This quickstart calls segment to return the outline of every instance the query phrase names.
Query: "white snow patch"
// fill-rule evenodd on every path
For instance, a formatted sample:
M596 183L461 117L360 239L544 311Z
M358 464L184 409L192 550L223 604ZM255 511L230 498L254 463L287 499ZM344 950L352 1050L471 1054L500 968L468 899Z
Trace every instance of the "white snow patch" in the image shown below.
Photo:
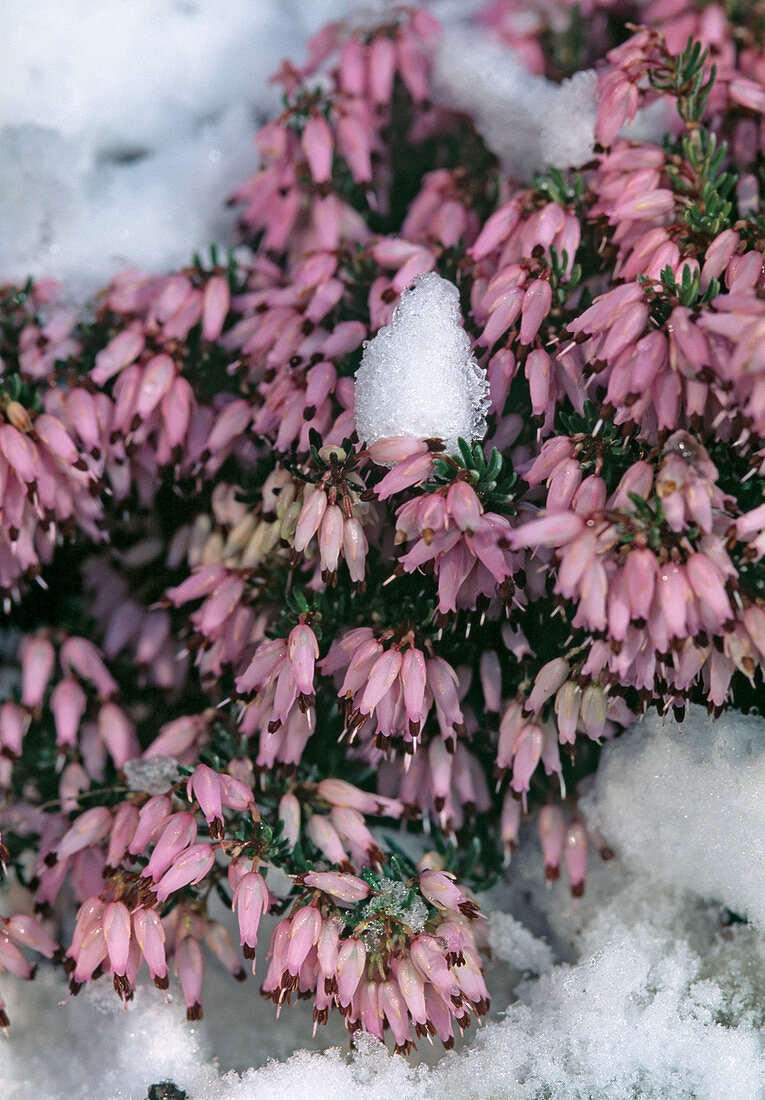
M124 266L161 270L187 263L194 251L230 241L237 213L221 209L226 196L257 167L252 141L258 123L278 108L278 90L267 82L282 56L300 58L307 38L326 20L353 10L352 0L133 0L129 3L95 4L88 0L25 0L24 4L4 5L3 64L0 68L0 281L50 275L64 280L71 298L87 297Z
M482 438L486 430L486 413L489 407L489 388L485 373L473 356L469 339L462 325L458 290L453 284L434 273L417 276L411 288L403 292L390 325L383 327L365 347L361 364L356 374L355 406L356 424L359 439L369 444L391 437L438 438L444 440L448 454L456 453L459 436L470 442Z
M488 146L512 173L525 179L535 172L554 166L562 169L582 165L592 157L594 141L596 76L594 70L584 71L559 84L530 73L520 62L513 51L496 43L485 32L461 29L447 29L440 40L436 58L435 83L438 94L449 105L471 115Z
M507 170L521 180L528 180L534 173L552 168L564 169L581 167L593 157L595 136L597 75L594 69L581 70L559 84L531 73L524 67L513 50L498 43L485 32L464 26L448 25L439 42L434 75L435 91L444 103L471 116L487 145L499 158ZM638 112L632 123L622 130L622 135L634 141L660 142L663 135L678 122L672 102L661 99Z
M650 881L721 902L741 917L748 917L765 932L765 718L730 713L712 722L701 707L693 707L682 724L652 714L605 749L592 790L582 804L587 818L600 830L621 859Z
M178 762L172 757L158 755L144 759L127 760L123 766L128 786L131 791L141 791L153 795L162 794L169 790L178 779L179 775Z
M530 930L509 913L495 911L489 915L489 943L494 956L508 964L518 971L539 974L545 973L552 968L554 960L553 952L549 945L532 934Z

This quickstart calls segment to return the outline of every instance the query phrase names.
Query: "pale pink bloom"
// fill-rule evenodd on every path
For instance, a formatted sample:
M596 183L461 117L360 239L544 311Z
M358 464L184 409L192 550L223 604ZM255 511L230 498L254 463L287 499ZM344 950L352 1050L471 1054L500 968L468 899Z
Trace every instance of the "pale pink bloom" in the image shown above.
M261 875L253 871L245 874L240 879L234 891L232 905L236 913L241 937L240 943L244 950L245 957L254 959L260 918L268 911L270 904L270 897L268 889Z
M192 812L173 814L167 819L143 874L157 883L162 877L177 857L195 841L197 833L196 817Z
M282 797L279 803L278 812L279 820L283 822L283 835L289 843L290 848L294 848L300 833L301 810L299 801L293 793L287 792Z
M188 764L192 762L189 757L196 759L197 752L207 738L207 723L204 718L198 715L180 716L161 727L159 734L143 753L143 758L147 759L158 756L168 756L177 759L179 763Z
M197 1020L202 1019L201 992L206 966L204 953L198 941L190 936L186 936L175 950L175 968L182 986L187 1012L187 1020Z
M333 807L330 814L330 818L342 841L349 847L353 861L358 865L368 865L382 862L383 855L366 824L363 814L351 807Z
M333 872L309 872L301 877L302 884L307 887L317 889L344 903L352 904L365 899L369 896L370 888L365 881L352 874Z
M324 510L318 530L318 541L322 570L328 579L336 572L340 553L343 545L344 520L342 510L335 504L327 506Z
M205 764L199 764L187 781L187 796L189 801L196 800L208 824L211 837L221 839L223 835L222 784L220 776Z
M115 976L124 976L127 972L131 934L131 920L129 910L123 902L118 901L108 903L104 909L102 917L102 926L111 970Z
M215 341L220 337L230 306L230 293L227 280L223 276L215 275L207 283L204 290L202 313L202 339L208 341Z
M384 500L397 493L426 481L432 475L434 457L430 452L413 454L397 463L382 479L375 488L375 492L379 500Z
M431 870L427 870L421 873L419 881L419 888L424 897L439 909L451 910L460 913L472 920L479 915L478 907L459 888L450 873Z
M140 746L134 725L128 718L123 710L112 702L102 704L98 714L98 730L99 736L108 750L116 767L121 768L129 760L134 759L140 755Z
M159 989L166 989L168 985L166 956L165 951L165 932L161 919L155 910L150 908L139 908L132 913L133 934L143 954L149 968L152 979Z
M418 734L422 720L427 712L424 702L427 685L427 666L423 653L415 647L409 647L403 655L400 674L403 688L403 696L410 733L413 737Z
M31 709L37 708L41 704L55 664L55 652L50 640L40 635L25 635L20 648L20 655L22 670L22 704Z
M319 655L319 647L315 636L309 625L301 623L292 629L288 638L288 653L296 686L299 693L312 700L314 689L314 664Z
M402 666L402 655L399 649L387 649L379 656L372 667L359 704L361 714L367 715L372 712L398 676Z
M39 924L35 917L25 914L15 914L3 922L2 931L3 936L15 942L18 946L32 949L51 959L58 947L56 942Z
M361 940L352 937L342 942L337 956L337 1000L341 1009L347 1009L355 995L365 971L367 954L364 944Z
M765 89L759 82L743 77L736 77L728 86L730 96L733 101L760 114L765 112Z
M112 817L109 808L104 806L95 806L79 815L65 833L56 846L56 854L59 861L64 860L88 847L99 844L109 832L112 822Z
M322 921L319 911L312 905L307 905L297 911L291 920L285 961L288 972L294 976L298 975L305 960L311 950L317 942L321 933Z
M116 869L127 854L128 846L132 840L138 823L138 810L134 805L128 802L122 802L115 811L109 835L109 846L107 851L106 862L107 868Z
M574 744L576 739L576 733L581 701L581 692L577 685L571 680L566 680L557 691L554 706L558 730L558 736L560 744Z
M561 656L546 663L536 675L533 687L524 705L524 711L533 714L540 712L546 701L553 696L568 678L570 670L568 662Z
M172 801L166 794L152 796L140 809L137 823L132 839L129 844L128 851L133 855L138 855L143 853L146 847L164 824L172 811Z
M586 876L587 856L587 835L583 825L579 822L573 821L566 829L564 843L564 854L569 880L571 892L574 897L580 897L584 892Z
M348 856L337 831L327 816L319 814L313 814L307 821L307 833L312 842L331 863L337 864L342 868L350 868Z
M410 953L412 962L424 979L432 985L435 990L445 998L460 997L456 982L447 964L443 953L437 940L432 936L425 934L419 934L412 939L410 946Z
M91 979L96 968L105 960L107 952L103 931L99 917L98 923L94 925L85 933L79 950L72 957L76 958L76 963L70 983L70 989L72 981L76 987Z
M347 564L351 580L358 585L363 585L365 581L365 563L368 550L368 544L361 522L355 517L351 517L344 520L343 531L343 555Z
M562 812L557 805L546 805L540 810L537 821L537 827L543 851L545 866L545 874L548 881L554 881L559 877L561 860L566 836L566 826Z
M240 956L226 927L218 921L207 921L204 930L204 937L205 941L215 956L229 973L238 981L243 981L246 976L245 971L242 965Z
M323 989L326 994L337 992L337 964L340 941L338 929L334 921L326 920L322 923L320 935L317 944L317 961L320 975L324 978Z
M511 789L517 793L524 795L529 790L531 778L541 757L543 745L543 732L537 725L524 727L516 739L513 758L513 774L511 782Z
M73 678L68 677L59 681L51 693L50 706L54 717L57 745L61 747L76 745L79 727L87 705L87 698L80 684Z
M385 466L394 465L410 457L428 454L427 444L423 441L408 437L392 437L380 440L368 446L367 451L373 462Z
M16 703L8 702L0 705L0 745L6 754L16 757L20 756L22 751L23 739L30 725L30 716Z
M182 853L165 873L157 884L155 892L159 902L164 902L173 893L188 885L193 885L201 881L209 872L215 861L215 850L212 846L204 844L194 844Z
M326 120L321 113L315 112L307 119L301 140L302 146L307 158L313 179L315 183L326 183L330 178L331 174L333 147L333 141L332 132Z
M61 646L60 657L62 667L68 672L72 671L94 686L100 700L106 701L118 692L118 686L106 667L98 647L88 639L77 637L68 637Z
M533 520L511 531L509 535L509 540L514 548L527 547L555 547L569 542L579 534L583 526L581 518L573 513L567 512L547 515Z

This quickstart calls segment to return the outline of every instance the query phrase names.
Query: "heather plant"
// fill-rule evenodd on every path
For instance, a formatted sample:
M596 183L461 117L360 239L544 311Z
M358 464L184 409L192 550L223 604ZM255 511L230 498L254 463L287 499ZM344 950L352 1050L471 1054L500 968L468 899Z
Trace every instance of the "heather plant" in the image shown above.
M765 641L765 332L762 205L765 91L762 26L742 5L521 4L492 0L478 20L532 71L559 79L597 60L597 115L591 159L524 180L511 177L467 116L441 105L431 79L440 26L427 8L392 7L387 16L330 25L312 41L304 67L285 62L277 75L284 109L256 135L260 167L232 196L241 211L240 246L160 276L126 271L79 315L49 282L3 287L0 303L0 567L7 662L0 706L3 859L18 912L1 920L0 968L30 978L29 949L62 963L73 993L104 974L127 1001L143 964L160 990L177 975L191 1020L201 1017L205 962L211 954L238 980L254 965L262 920L276 915L261 991L280 1009L294 997L311 1000L317 1025L336 1009L352 1034L361 1029L407 1053L419 1036L451 1042L489 1007L481 960L485 927L475 895L504 873L525 817L535 815L545 876L554 880L565 866L574 897L584 892L589 847L610 854L577 813L576 786L596 765L599 747L648 709L751 707L762 688ZM628 138L623 127L648 110L665 121L659 142ZM234 912L239 945L222 920L219 901Z

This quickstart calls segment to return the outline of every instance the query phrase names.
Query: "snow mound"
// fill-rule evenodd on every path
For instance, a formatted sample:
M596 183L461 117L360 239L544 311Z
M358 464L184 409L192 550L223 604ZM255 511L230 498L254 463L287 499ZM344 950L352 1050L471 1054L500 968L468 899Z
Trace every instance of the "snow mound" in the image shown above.
M439 42L434 77L437 94L449 105L471 115L488 146L511 172L524 179L546 167L564 168L581 166L592 157L594 143L596 75L594 70L582 71L560 85L530 73L520 62L513 51L496 44L486 34L461 28L448 28Z
M486 413L489 407L489 388L485 373L473 356L469 339L462 325L458 290L453 284L433 272L419 277L402 295L390 325L384 327L365 346L361 364L356 374L355 406L356 424L359 439L368 444L391 437L438 438L444 440L448 454L456 453L459 436L470 442L482 438L486 430Z
M645 717L628 735L605 747L592 791L581 804L588 820L601 831L622 861L657 884L719 901L740 916L749 918L765 932L765 718L730 713L712 722L701 707L693 707L682 725L654 714Z

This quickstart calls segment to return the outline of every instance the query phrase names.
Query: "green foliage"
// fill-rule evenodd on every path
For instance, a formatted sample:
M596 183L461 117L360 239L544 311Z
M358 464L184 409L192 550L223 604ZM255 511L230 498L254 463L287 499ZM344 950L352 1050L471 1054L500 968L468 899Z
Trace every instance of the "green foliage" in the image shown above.
M688 128L697 128L705 112L709 93L716 79L716 66L712 65L707 73L705 69L708 53L699 42L689 38L685 48L679 55L672 55L664 51L664 64L648 72L648 79L652 87L659 92L676 97L678 113Z
M532 177L532 188L542 197L548 201L556 203L563 207L580 208L584 199L585 185L584 177L579 172L565 173L556 168L551 168L548 172L536 174Z
M583 476L595 474L604 479L608 494L613 492L624 474L636 462L645 458L649 452L649 446L637 436L628 432L625 428L615 425L612 420L603 416L593 401L584 401L582 414L560 410L555 421L560 434L568 435L575 443L577 460L582 468Z
M704 291L701 287L700 272L694 265L684 264L682 270L681 283L677 283L673 270L669 265L662 270L659 283L645 276L639 275L638 280L642 285L651 305L651 318L658 327L666 324L673 310L679 306L691 309L699 309L709 304L720 292L720 285L718 279L712 279Z
M510 459L493 447L487 462L481 443L476 442L470 445L461 437L458 441L459 454L452 457L437 457L434 461L434 481L425 486L427 491L434 492L465 474L470 484L485 505L509 514L515 514L513 500L518 478L512 468Z

